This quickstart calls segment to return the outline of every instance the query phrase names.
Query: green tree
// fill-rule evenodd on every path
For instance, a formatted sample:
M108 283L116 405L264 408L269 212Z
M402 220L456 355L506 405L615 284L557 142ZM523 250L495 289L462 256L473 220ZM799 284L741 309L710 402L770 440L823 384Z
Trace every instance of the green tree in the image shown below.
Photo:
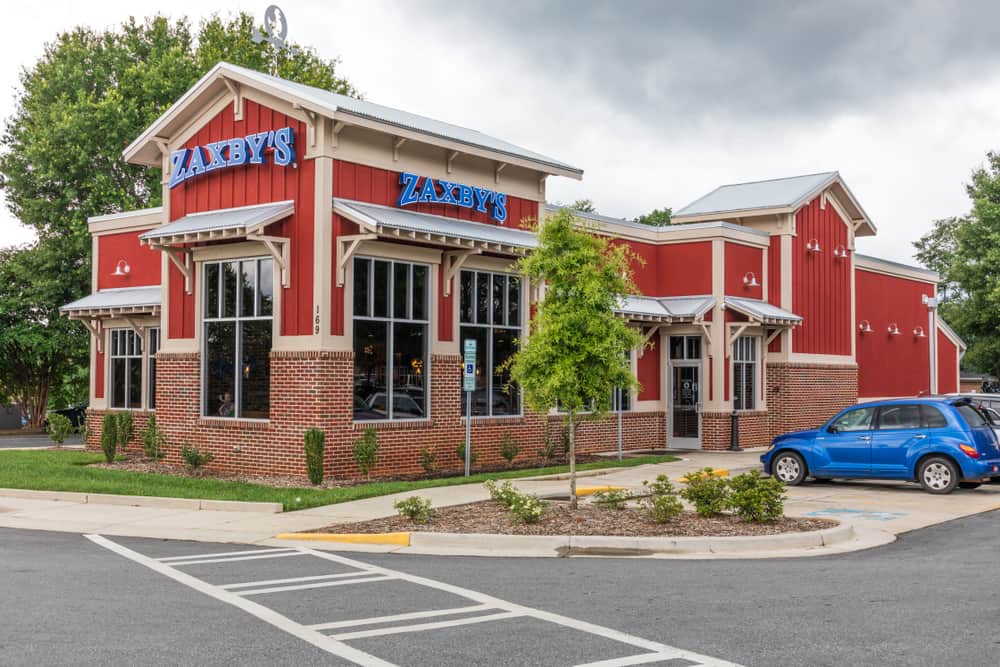
M970 220L965 217L951 217L934 220L932 230L913 243L916 249L915 256L922 265L940 274L939 293L945 301L956 296L957 286L952 278L953 268L959 248L959 233L962 228L969 224Z
M587 213L596 213L596 209L592 199L587 198L577 200L568 206L569 209L580 212Z
M571 507L576 508L575 430L584 418L600 419L608 412L613 390L618 386L630 391L639 385L627 362L628 353L641 343L641 335L613 312L624 296L636 293L631 266L636 259L624 245L615 245L585 229L579 231L572 210L565 208L546 219L538 230L539 246L535 251L517 262L516 270L534 283L545 285L545 293L532 320L530 336L522 347L507 363L512 380L522 387L526 403L536 412L543 414L556 407L564 412L569 435L570 497Z
M646 214L641 215L636 218L636 222L652 226L667 226L671 224L672 209L668 207L660 209L656 209Z

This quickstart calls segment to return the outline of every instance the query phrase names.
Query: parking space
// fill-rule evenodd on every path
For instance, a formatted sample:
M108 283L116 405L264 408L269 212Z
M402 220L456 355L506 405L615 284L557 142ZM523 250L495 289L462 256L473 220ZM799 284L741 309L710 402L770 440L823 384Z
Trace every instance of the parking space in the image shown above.
M342 659L365 665L411 665L524 664L614 666L649 664L679 666L733 664L570 617L520 605L473 590L307 548L262 548L155 541L90 535L90 541L213 598L236 607Z

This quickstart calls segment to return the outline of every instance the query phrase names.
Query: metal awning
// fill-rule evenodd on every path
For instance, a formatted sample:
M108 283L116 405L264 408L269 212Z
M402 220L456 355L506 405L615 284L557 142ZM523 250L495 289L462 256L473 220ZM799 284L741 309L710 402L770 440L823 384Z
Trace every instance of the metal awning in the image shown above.
M727 296L724 301L725 307L743 315L752 321L767 325L796 326L802 323L802 317L767 302L760 300Z
M87 319L104 318L134 315L158 315L161 307L161 286L148 286L144 287L113 289L100 291L61 307L60 311L72 319Z
M630 320L661 323L679 323L700 321L707 312L715 305L715 300L710 296L668 297L628 296L616 312Z

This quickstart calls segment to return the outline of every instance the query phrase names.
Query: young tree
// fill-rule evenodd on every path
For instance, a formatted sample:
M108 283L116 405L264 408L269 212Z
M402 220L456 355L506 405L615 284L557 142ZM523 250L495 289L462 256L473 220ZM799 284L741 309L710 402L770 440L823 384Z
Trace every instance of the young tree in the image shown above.
M535 251L517 262L516 270L535 284L545 286L545 293L530 324L530 336L508 363L512 381L520 384L528 407L543 415L556 406L566 415L565 422L569 435L570 503L576 509L575 431L585 415L597 421L608 412L613 391L617 387L630 391L639 385L627 362L627 354L641 343L641 335L613 312L626 295L636 293L631 268L634 257L625 245L613 245L585 228L580 229L571 209L565 208L547 218L537 230L539 245Z
M636 222L652 226L667 226L671 224L672 209L668 206L661 209L656 209L646 214L641 215L636 218Z

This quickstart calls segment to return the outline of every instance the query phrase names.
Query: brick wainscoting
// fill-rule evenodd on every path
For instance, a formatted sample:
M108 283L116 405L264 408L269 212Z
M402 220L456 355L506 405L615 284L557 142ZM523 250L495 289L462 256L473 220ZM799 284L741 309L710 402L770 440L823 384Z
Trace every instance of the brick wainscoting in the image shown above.
M767 366L768 429L771 438L786 432L815 428L823 423L841 409L858 403L858 370L855 364L835 366L827 365L792 363L772 363Z
M101 452L101 435L104 415L108 413L118 414L125 410L105 410L87 409L88 438L84 444L86 450L91 451ZM146 426L149 416L155 413L146 411L132 410L133 420L133 431L130 439L126 446L126 452L142 452L141 432Z

